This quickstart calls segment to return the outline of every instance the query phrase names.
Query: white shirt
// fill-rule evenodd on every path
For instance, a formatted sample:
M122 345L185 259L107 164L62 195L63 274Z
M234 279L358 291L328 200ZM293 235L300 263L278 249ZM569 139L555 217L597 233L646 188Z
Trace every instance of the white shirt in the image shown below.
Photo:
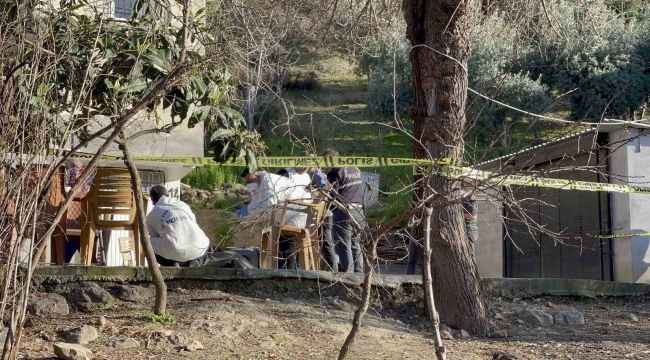
M204 233L197 224L195 216L187 204L181 201L163 196L159 199L157 203L147 216L147 226L151 239L151 243L155 253L167 259L179 262L185 262L193 260L204 255L210 244L210 240Z
M260 214L277 205L282 206L285 201L290 200L295 200L307 202L311 202L311 197L310 192L306 191L305 186L296 184L291 178L287 178L279 175L269 173L265 171L260 171L260 182L256 192L254 192L248 208L250 214ZM307 215L303 213L298 213L294 211L288 210L286 214L285 223L287 225L301 227L305 227ZM281 212L278 210L276 220L280 221Z
M287 169L289 176L289 178L295 182L297 186L298 185L306 187L311 185L312 181L311 182L311 178L307 172L305 172L302 174L298 173L295 168L289 168L291 169Z

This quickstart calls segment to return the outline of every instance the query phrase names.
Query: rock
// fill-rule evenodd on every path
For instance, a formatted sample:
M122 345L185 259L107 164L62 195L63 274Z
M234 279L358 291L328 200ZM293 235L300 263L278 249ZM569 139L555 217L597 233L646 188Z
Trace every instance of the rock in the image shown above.
M85 325L78 328L74 329L67 333L66 338L66 342L68 343L84 345L88 344L94 341L98 338L99 334L96 328L92 326Z
M333 298L331 301L331 305L332 307L341 311L348 312L353 312L356 310L354 306L347 302L341 300L337 298Z
M69 306L65 298L61 295L50 293L45 294L34 294L30 299L27 310L31 315L39 317L57 315L69 315Z
M417 304L417 308L422 309L426 308L425 307L424 303L425 302L421 301Z
M470 339L471 337L471 335L465 330L461 329L460 334L461 338L466 339Z
M114 339L109 341L107 346L118 349L131 349L140 347L140 346L139 342L134 339L130 338L125 338L123 339Z
M519 304L521 307L526 308L528 305L526 301L520 301Z
M185 346L185 350L192 352L204 349L203 345L198 341L194 340L196 341L192 341L189 345Z
M106 325L108 322L106 318L107 317L101 316L97 319L96 318L95 324L99 326L100 328L106 326Z
M549 301L546 304L546 306L552 309L555 309L560 308L558 306L553 303Z
M489 335L490 338L507 338L508 336L508 331L506 330L494 330L496 331L492 331Z
M603 320L597 320L593 322L594 325L601 326L611 327L612 326L612 322Z
M494 315L494 319L497 320L502 320L503 318L501 314L497 313Z
M442 339L445 340L453 340L453 334L452 336L451 332L445 330L441 330L440 333Z
M179 346L184 346L186 345L188 341L187 340L184 336L175 334L171 335L169 335L167 339L172 345Z
M230 201L231 202L235 202L240 201L240 196L233 192L227 192L225 195L226 200Z
M520 319L517 319L516 322L520 325L522 325L526 322Z
M70 360L89 360L93 358L93 354L90 350L83 346L77 344L59 343L54 343L53 346L55 354L59 359Z
M250 197L251 193L250 189L246 186L242 184L234 184L231 190L233 192L241 197Z
M554 323L558 324L585 325L584 315L581 311L562 311L554 314L553 317Z
M526 309L519 312L518 316L523 320L534 325L541 326L547 326L553 324L553 317L541 310L537 309Z
M69 299L71 303L81 311L89 312L107 309L115 306L115 301L111 295L104 289L95 283L83 282L78 285L78 287L69 294Z
M122 285L117 288L117 297L121 299L121 300L135 302L145 301L155 297L155 289L147 287L136 286L126 285Z
M222 186L223 189L228 189L232 188L232 185L229 183L223 183Z
M631 313L624 313L622 317L627 320L629 320L633 322L638 322L639 320L637 316L635 314Z
M492 356L492 360L515 360L518 358L510 354L504 352L498 351L499 352L495 352Z
M453 330L444 323L440 323L440 327L439 325L440 330L445 331L451 332Z

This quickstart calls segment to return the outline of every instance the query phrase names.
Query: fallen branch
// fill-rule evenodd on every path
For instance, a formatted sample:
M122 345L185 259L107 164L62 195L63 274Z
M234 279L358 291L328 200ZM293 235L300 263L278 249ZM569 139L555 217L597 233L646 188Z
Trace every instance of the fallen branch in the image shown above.
M425 223L423 247L424 257L422 266L423 268L424 287L426 299L427 312L430 320L434 336L434 340L436 351L436 356L438 360L446 360L446 352L442 342L439 327L440 321L438 313L435 308L435 304L434 299L432 283L431 262L431 228L432 208L428 205L425 209Z

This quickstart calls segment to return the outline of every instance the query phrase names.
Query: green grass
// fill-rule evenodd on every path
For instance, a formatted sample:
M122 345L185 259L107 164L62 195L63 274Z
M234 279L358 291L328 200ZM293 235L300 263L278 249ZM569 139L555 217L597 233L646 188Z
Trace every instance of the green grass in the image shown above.
M151 314L146 316L146 319L151 322L156 323L160 323L164 325L172 325L176 323L177 322L177 318L173 314L169 313L164 313L160 315Z
M243 167L211 166L206 166L204 167L198 167L194 169L182 179L182 182L195 188L210 190L219 187L224 183L236 183L241 181L240 175L243 170Z

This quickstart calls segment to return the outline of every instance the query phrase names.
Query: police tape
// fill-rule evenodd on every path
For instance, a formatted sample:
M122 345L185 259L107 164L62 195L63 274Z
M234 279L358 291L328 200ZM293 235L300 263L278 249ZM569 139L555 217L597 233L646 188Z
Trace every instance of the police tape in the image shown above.
M258 166L262 168L283 167L321 167L325 168L342 167L377 168L382 167L409 166L431 164L431 160L421 159L378 157L342 156L326 156L324 157L263 157L257 158ZM243 167L247 165L244 160L239 160L231 162L220 163L215 161L209 157L150 157L134 156L133 161L167 163L191 165L216 166L238 166ZM85 158L92 158L95 154L81 153L76 153L70 157ZM123 160L123 157L109 156L103 156L102 159L107 160ZM440 165L446 165L451 164L451 159L442 159L436 162Z
M431 173L454 179L466 179L503 185L527 186L565 190L650 194L650 187L593 182L560 179L523 175L499 175L495 173L466 167L457 166L455 161L448 159L437 160L435 166L431 166L431 160L423 159L376 157L341 156L327 156L323 157L261 157L257 159L260 168L286 167L320 167L325 168L346 167L373 168L403 166L413 166L413 175L425 175ZM133 157L134 161L181 164L196 166L236 166L243 167L247 165L244 160L222 163L217 162L208 157ZM92 158L95 154L75 153L72 157L87 158ZM110 160L123 160L123 157L105 156L101 159Z
M430 165L426 166L414 166L414 175L423 175L433 173L445 177L455 179L465 179L502 185L515 186L524 186L544 188L550 188L562 190L577 190L582 191L605 192L633 193L640 194L650 194L650 187L629 185L570 180L566 179L547 178L527 175L501 175L491 172L479 170L467 167L464 167L442 164L432 168Z
M650 236L650 232L642 232L640 233L634 233L618 234L606 235L602 235L598 236L598 238L605 239L611 239L622 238L640 236Z

